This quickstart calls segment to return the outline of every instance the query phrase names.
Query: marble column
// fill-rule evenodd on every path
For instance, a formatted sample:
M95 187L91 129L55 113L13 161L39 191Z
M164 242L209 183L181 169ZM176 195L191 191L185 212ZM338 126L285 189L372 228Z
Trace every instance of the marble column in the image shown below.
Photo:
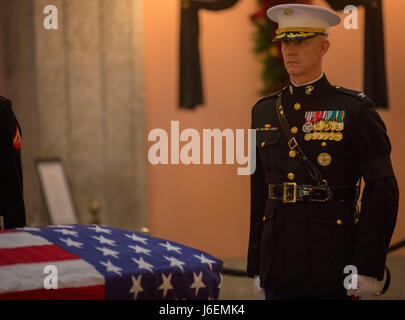
M38 217L41 204L33 205L41 199L32 169L34 158L60 158L64 163L81 223L86 224L91 222L90 206L95 200L101 206L100 219L102 224L127 229L138 230L147 223L144 116L143 111L143 91L141 10L142 0L56 0L51 3L58 9L58 30L46 30L43 25L44 17L44 7L50 3L45 0L3 0L2 5L14 2L19 16L21 7L26 11L31 23L31 40L26 43L20 55L25 55L32 65L29 69L30 79L25 79L21 70L17 72L19 80L11 79L11 87L17 88L23 80L24 86L19 90L10 90L13 100L19 100L23 131L31 138L25 139L24 168L28 173L24 181L27 186L26 199L29 215ZM27 22L14 21L17 30L26 30ZM31 104L22 97L28 92L31 99ZM13 72L4 78L9 80L15 76ZM10 57L12 64L17 63Z

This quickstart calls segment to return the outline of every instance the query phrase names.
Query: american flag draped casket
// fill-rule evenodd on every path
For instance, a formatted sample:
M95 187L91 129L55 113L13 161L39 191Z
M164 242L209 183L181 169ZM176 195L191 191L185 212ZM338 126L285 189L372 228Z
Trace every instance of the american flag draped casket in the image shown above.
M218 299L222 281L222 261L202 251L170 241L116 228L94 225L65 225L33 228L22 228L0 231L0 299L133 299L144 300L167 299Z

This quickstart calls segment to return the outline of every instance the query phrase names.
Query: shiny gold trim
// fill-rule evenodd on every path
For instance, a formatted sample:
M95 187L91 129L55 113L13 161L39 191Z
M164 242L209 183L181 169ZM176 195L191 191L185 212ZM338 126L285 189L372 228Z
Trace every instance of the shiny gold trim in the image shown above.
M294 203L296 202L297 190L297 184L294 182L286 182L284 183L283 198L283 203ZM292 199L288 199L287 194L287 188L291 186L292 186L294 191L294 194Z
M278 35L282 33L289 32L295 32L314 33L327 33L327 29L325 28L299 27L287 27L285 28L280 28L276 30L276 34Z

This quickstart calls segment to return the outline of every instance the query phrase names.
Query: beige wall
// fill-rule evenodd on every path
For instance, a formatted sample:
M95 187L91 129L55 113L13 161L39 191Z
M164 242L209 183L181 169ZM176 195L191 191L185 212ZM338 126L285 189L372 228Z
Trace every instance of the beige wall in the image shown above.
M147 132L154 128L164 128L169 132L170 120L180 120L180 129L195 128L201 133L202 128L248 128L250 124L250 109L259 97L261 66L252 52L254 28L249 20L249 15L256 10L256 0L240 0L236 6L228 10L218 12L200 11L201 33L200 40L206 104L195 111L179 110L177 106L178 85L179 1L173 0L144 1L144 26L146 125ZM222 258L246 257L249 228L249 182L247 177L236 175L236 165L154 165L148 164L148 191L149 223L153 235L163 237L205 250ZM392 158L401 190L405 188L405 169L400 130L405 118L405 112L402 108L402 76L405 72L405 65L402 61L404 48L401 42L401 31L405 26L401 19L401 9L404 5L401 0L384 1L386 32L386 47L390 106L390 110L380 112L386 122L393 146ZM324 64L325 72L332 83L358 90L362 89L362 69L363 41L362 30L347 31L341 26L334 30L330 38L333 44ZM400 214L392 242L405 238L405 219ZM405 210L405 200L401 199L400 212ZM325 5L324 0L317 0L315 4ZM395 254L405 254L404 249Z
M252 1L242 1L229 10L217 12L200 12L201 34L201 50L206 104L195 111L179 110L177 106L178 85L179 1L157 0L144 2L145 74L147 129L162 128L169 130L171 120L180 120L180 130L187 128L195 128L201 133L203 129L246 128L250 126L250 108L257 98L256 94L260 87L259 66L251 56L251 27L247 14L255 9ZM248 187L248 177L236 175L236 165L180 165L154 166L148 165L148 192L149 222L153 235L164 237L214 253L219 256L241 256L245 254L249 220Z

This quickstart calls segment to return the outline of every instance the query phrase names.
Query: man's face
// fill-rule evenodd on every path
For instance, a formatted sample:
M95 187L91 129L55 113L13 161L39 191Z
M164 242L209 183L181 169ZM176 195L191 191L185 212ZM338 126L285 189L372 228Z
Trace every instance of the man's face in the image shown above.
M329 47L329 41L324 37L319 35L309 39L299 40L282 41L282 53L285 67L290 76L297 76L305 74L309 72L321 63L321 58L326 52Z

